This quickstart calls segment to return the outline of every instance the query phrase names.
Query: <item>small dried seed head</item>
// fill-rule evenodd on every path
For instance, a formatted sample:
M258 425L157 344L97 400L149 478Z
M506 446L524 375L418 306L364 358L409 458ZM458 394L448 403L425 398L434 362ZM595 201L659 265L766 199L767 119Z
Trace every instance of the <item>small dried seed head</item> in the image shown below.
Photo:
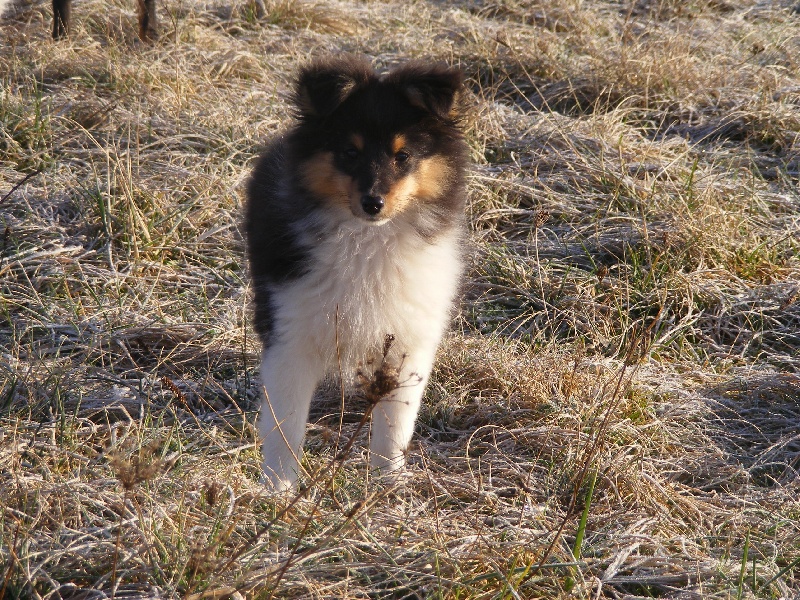
M126 460L116 454L111 457L110 462L111 466L114 471L116 476L126 491L130 491L139 484L155 477L161 469L161 461L152 457L147 455L139 456L133 456Z
M357 373L357 387L364 399L374 405L400 386L399 375L399 368L394 366L388 359L388 356L395 339L394 335L388 334L385 338L381 363L371 374L367 374L360 370ZM374 361L368 361L367 364L372 365Z
M110 465L114 471L116 476L126 491L130 491L139 484L155 477L160 471L162 467L162 461L153 457L161 442L155 441L150 444L141 448L137 454L133 454L128 458L123 458L119 452L110 453Z
M204 493L205 499L208 505L212 507L216 504L219 499L221 491L223 486L217 482L208 480L204 484Z
M540 210L535 213L534 218L534 227L538 229L544 225L547 221L549 219L550 213L544 210Z

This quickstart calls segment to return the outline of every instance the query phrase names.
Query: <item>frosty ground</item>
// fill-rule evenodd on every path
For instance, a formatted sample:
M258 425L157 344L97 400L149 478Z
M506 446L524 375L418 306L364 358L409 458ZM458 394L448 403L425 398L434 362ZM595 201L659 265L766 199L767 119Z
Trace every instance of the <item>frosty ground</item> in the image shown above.
M327 2L161 2L161 38L152 46L137 42L133 1L76 2L72 37L59 43L49 40L49 4L21 2L0 23L0 509L1 597L31 598L798 598L800 591L800 7L792 1L558 0ZM243 185L258 149L291 118L287 98L293 74L306 59L334 52L364 53L381 69L417 57L461 66L468 86L464 126L471 151L468 269L461 300L428 390L402 486L375 483L365 467L365 401L327 385L320 391L307 434L304 486L292 498L274 498L259 484L257 342L249 324L249 299L240 228Z

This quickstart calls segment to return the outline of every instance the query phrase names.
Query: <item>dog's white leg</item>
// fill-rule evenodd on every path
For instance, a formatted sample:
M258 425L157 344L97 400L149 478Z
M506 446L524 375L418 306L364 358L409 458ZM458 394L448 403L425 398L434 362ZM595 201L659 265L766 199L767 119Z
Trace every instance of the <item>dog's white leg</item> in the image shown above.
M405 356L399 377L400 387L379 402L373 409L371 430L370 457L371 466L387 474L402 470L405 466L407 449L412 437L416 418L420 408L422 396L432 368L435 352L435 348Z
M304 353L298 352L284 345L278 345L265 350L262 357L261 382L265 392L259 422L259 432L263 442L263 469L266 480L275 490L282 491L290 489L295 483L299 474L299 462L311 398L322 375L323 368L319 360L315 360Z

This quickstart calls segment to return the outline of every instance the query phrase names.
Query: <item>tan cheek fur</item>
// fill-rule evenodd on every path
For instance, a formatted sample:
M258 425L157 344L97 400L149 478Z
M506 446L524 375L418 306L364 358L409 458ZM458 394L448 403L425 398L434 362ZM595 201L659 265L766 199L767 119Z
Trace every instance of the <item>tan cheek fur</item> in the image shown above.
M432 157L422 161L414 172L399 180L391 187L385 199L386 205L381 217L389 218L405 210L410 203L431 201L441 194L452 173L452 169L444 157ZM355 215L364 214L356 182L349 176L340 172L333 164L333 153L327 152L318 154L303 163L301 170L303 180L307 188L319 198L337 206L346 207Z
M338 206L347 207L351 209L358 203L358 196L356 188L356 183L352 178L338 170L333 163L333 153L325 152L316 155L302 164L301 171L303 180L308 190L318 197Z
M386 207L385 212L388 217L403 211L412 201L424 202L433 200L440 196L452 173L452 169L444 157L432 157L422 161L414 172L399 180L389 191L386 197Z

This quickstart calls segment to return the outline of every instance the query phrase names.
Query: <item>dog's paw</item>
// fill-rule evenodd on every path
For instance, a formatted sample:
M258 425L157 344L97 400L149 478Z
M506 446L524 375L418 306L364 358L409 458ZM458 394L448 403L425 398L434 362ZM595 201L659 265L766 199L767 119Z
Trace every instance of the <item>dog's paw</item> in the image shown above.
M295 491L297 482L296 478L290 478L283 475L277 475L273 470L268 467L264 467L260 480L260 481L267 489L269 491L276 494L287 494Z

